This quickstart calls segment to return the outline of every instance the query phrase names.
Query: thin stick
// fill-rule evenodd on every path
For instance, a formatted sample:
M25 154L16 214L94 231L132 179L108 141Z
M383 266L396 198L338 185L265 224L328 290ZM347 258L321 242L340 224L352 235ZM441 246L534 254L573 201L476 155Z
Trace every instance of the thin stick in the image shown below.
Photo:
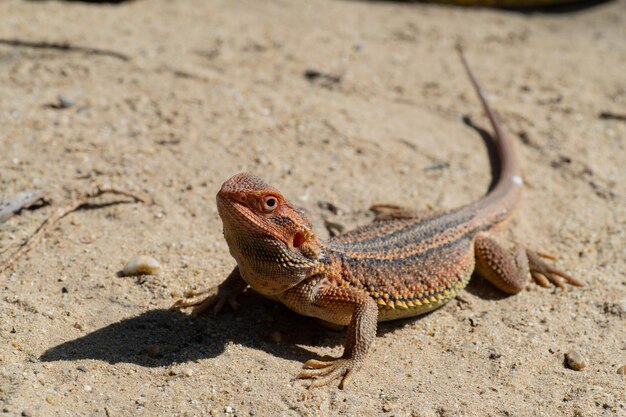
M45 220L41 224L32 235L28 237L9 258L0 263L0 274L12 266L18 259L32 249L52 226L57 223L60 219L77 210L82 206L86 204L92 199L100 196L106 194L122 195L133 199L135 202L150 203L149 199L125 191L112 188L96 188L95 190L81 195L73 199L73 201L64 207L60 208Z
M626 113L621 114L608 111L602 111L598 116L602 119L610 119L622 121L626 121Z
M50 42L41 42L27 41L19 39L0 39L0 44L2 44L17 47L24 47L38 49L48 49L67 52L73 52L84 53L90 55L102 55L111 57L125 61L129 61L130 57L119 52L110 50L88 47L73 45L68 43Z

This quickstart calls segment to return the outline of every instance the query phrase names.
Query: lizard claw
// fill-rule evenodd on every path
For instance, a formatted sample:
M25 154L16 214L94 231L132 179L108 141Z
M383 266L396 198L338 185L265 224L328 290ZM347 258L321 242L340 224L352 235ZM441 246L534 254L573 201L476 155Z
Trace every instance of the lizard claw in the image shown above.
M531 275L540 286L545 287L550 287L550 283L564 290L566 289L565 282L578 287L583 287L584 283L560 270L551 266L540 258L542 257L548 259L555 260L553 256L538 252L527 250L526 252Z
M304 369L298 374L298 378L305 379L313 379L313 382L308 387L312 388L324 386L332 382L337 379L341 379L339 386L341 390L351 379L354 372L360 368L360 364L357 360L348 358L325 358L322 358L330 360L320 360L312 359L308 361L303 365Z

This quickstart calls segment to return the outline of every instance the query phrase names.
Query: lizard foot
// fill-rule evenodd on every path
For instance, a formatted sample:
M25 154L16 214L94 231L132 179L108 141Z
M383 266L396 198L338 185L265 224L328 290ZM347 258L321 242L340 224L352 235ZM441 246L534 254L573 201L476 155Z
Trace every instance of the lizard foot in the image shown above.
M547 254L526 249L521 245L517 245L513 254L501 247L495 240L485 233L478 233L475 240L476 271L491 282L502 291L512 294L519 292L527 285L529 272L538 285L549 288L553 285L564 290L567 283L576 286L585 286L582 282L557 269L542 259L556 260L553 256Z
M578 287L583 287L584 283L574 278L560 270L549 265L548 263L541 259L542 257L551 260L556 260L553 256L539 252L535 252L530 250L526 250L529 269L532 277L540 286L550 288L550 283L564 290L566 289L565 282Z
M303 365L304 369L298 374L298 378L305 379L313 379L313 382L308 387L312 388L324 386L338 379L342 379L338 387L341 389L349 382L353 375L360 367L361 363L355 359L345 358L340 358L324 357L323 360L312 359L308 361Z
M188 298L177 301L170 309L176 311L189 307L194 307L191 314L193 316L199 316L207 313L212 310L215 316L228 303L233 310L237 310L239 305L236 300L237 296L243 292L246 288L247 284L241 277L238 268L236 267L224 282L217 286L212 288L207 291L197 292L191 292L186 296L191 297L196 295L208 293L209 294L206 298L190 299Z
M228 303L233 310L238 310L239 305L235 298L238 294L231 294L220 291L220 287L215 287L205 292L211 293L207 297L194 299L182 299L175 302L170 308L170 310L177 311L190 307L194 307L191 314L194 317L206 314L212 310L215 316L219 313L224 306Z

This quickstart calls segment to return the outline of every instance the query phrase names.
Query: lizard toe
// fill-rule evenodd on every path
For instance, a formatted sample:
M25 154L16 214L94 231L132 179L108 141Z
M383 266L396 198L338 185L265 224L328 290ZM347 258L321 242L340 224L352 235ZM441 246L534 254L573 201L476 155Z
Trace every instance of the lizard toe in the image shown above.
M311 369L320 369L325 368L332 364L334 358L330 358L328 359L322 358L326 360L320 360L312 359L307 361L303 366L304 368Z
M219 301L217 295L210 295L196 305L192 311L191 316L196 317L201 316L207 314L210 310L214 308Z
M192 298L195 296L203 293L199 292L197 293L195 292L189 292L184 299L177 300L170 308L171 311L179 311L190 307L194 307L194 311L204 306L206 302L211 296L204 298Z
M344 376L346 372L343 368L337 367L331 372L324 376L318 378L313 381L309 386L309 388L315 388L325 386L340 378L343 380L343 376ZM340 383L340 387L342 387L342 383Z
M351 378L351 376L359 367L358 363L353 359L340 358L332 361L321 361L313 359L306 362L304 366L310 369L304 369L298 374L298 378L305 379L314 379L309 388L321 387L339 379L341 380L339 386L341 389Z
M553 267L543 260L542 261L541 257L552 260L556 259L552 255L526 250L531 275L536 280L538 284L545 287L549 286L548 282L562 289L566 289L565 283L575 286L581 287L585 286L583 282L554 267Z
M546 276L539 272L531 272L531 275L533 278L537 283L539 285L545 288L550 288L550 282Z
M179 311L185 308L195 305L193 301L186 300L184 299L179 299L181 300L177 300L174 304L170 306L169 310L172 311Z

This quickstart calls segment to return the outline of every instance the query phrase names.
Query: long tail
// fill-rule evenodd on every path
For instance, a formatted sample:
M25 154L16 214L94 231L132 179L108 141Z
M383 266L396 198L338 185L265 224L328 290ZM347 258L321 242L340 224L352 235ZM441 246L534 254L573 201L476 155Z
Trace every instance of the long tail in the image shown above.
M494 188L482 199L469 205L477 211L477 217L488 223L499 223L507 218L517 205L521 197L521 191L523 183L521 169L517 159L511 142L505 134L496 118L495 114L474 75L465 57L461 45L456 45L462 63L477 94L494 131L493 142L500 165L499 176Z

